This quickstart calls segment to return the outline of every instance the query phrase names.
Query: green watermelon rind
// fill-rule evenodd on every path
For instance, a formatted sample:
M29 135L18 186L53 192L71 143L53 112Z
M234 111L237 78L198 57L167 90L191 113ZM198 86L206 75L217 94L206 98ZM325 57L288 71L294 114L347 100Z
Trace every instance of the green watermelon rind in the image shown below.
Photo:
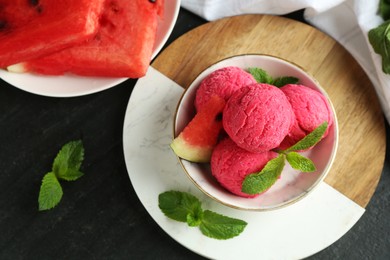
M176 155L181 158L191 162L202 163L206 163L210 161L211 156L213 148L214 147L204 146L196 146L188 143L183 136L184 135L179 135L178 137L174 139L170 146Z

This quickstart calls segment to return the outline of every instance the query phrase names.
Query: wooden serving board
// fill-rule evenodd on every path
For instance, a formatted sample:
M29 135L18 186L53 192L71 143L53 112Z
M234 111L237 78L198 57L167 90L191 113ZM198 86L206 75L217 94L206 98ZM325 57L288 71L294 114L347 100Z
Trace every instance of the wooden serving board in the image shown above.
M376 188L382 172L386 148L386 140L383 115L373 86L363 70L350 54L339 44L335 40L309 25L289 19L275 16L263 15L243 15L223 19L205 24L183 35L166 48L155 60L151 66L186 89L199 73L212 64L224 58L240 54L256 53L277 56L293 62L315 77L330 96L336 111L339 127L339 146L335 160L325 182L362 207L366 207Z

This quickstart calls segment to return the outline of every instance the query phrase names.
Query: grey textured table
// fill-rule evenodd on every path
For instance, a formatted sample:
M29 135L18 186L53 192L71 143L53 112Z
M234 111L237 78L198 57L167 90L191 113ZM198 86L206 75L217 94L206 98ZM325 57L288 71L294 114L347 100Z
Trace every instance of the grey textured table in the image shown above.
M53 98L30 94L0 81L0 170L0 259L162 259L203 259L195 253L188 250L172 239L151 219L134 192L125 167L122 143L122 127L127 104L136 80L130 80L103 92L80 97L68 98ZM344 236L329 247L314 255L309 259L390 259L390 159L387 152L382 176L376 191L369 204L365 213L355 226ZM42 177L51 167L52 160L60 147L66 142L79 138L83 140L85 148L85 158L82 169L86 174L76 182L63 183L64 196L59 206L47 212L37 212L37 198ZM206 21L184 10L180 10L179 18L167 45L181 35ZM290 18L302 20L302 12L288 14ZM390 136L390 128L386 122L386 136Z

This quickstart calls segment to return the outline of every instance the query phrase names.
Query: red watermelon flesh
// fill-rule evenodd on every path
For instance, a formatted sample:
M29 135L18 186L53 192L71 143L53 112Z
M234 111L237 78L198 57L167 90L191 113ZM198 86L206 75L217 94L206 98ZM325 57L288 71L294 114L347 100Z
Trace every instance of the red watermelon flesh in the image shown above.
M0 0L0 68L4 68L10 65L49 54L85 41L90 38L97 32L99 19L102 11L105 0L56 0Z
M56 75L71 73L86 76L122 77L137 78L144 76L151 60L159 16L162 12L163 0L152 1L144 0L107 0L104 9L103 14L100 20L100 29L93 39L84 43L41 58L28 61L23 63L22 71L27 71L41 74Z
M219 134L222 128L222 120L218 117L222 112L226 102L225 100L217 95L213 95L205 105L194 117L178 136L173 141L170 146L178 157L179 157L192 162L209 162L211 157L212 152L217 143Z

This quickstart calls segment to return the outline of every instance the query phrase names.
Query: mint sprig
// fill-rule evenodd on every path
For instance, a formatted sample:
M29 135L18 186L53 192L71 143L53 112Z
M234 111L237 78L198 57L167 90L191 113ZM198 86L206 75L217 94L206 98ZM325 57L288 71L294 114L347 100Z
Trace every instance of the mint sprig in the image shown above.
M166 192L159 195L159 206L166 216L177 221L184 222L191 222L191 226L200 219L203 211L199 199L192 195L188 193L176 191L169 191L171 192Z
M47 210L55 207L60 201L62 197L63 191L59 179L68 181L72 181L76 180L84 174L80 170L81 164L84 158L84 149L81 140L69 142L63 146L57 155L53 162L52 171L48 173L43 177L38 199L38 207L40 211Z
M383 18L384 22L375 28L372 28L368 33L368 37L369 41L375 52L381 56L382 60L382 71L386 74L390 74L390 20L389 22L390 16L390 0L380 0L378 8L378 14Z
M158 198L159 203L159 207L166 216L174 220L182 222L186 222L189 226L194 227L199 226L200 230L205 236L216 239L223 240L229 239L239 235L245 228L247 224L245 221L229 217L207 210L203 210L199 199L192 195L186 192L174 191L166 191L168 192L161 193Z
M245 221L238 219L227 217L209 210L205 210L203 216L202 221L199 227L202 233L207 236L215 239L224 240L237 236L242 233L245 228L247 224Z
M43 177L41 186L39 194L39 209L40 211L50 209L56 206L62 198L63 192L62 188L56 176L53 172L49 172Z
M368 34L369 41L373 48L375 52L381 56L382 60L382 71L387 74L390 74L390 21L387 21L379 26L370 30Z
M244 180L242 186L242 192L253 195L253 194L257 194L265 191L274 184L280 175L284 167L285 163L285 154L279 154L279 156L267 162L267 163L260 172L248 175Z
M78 141L72 141L63 146L60 151L57 155L53 163L52 170L58 178L66 180L71 181L75 180L81 177L83 173L79 171L82 162L84 158L84 149L82 144L80 140Z
M249 73L251 74L258 83L265 83L270 84L274 81L272 77L264 70L260 68L252 67L254 68L248 68Z
M290 76L286 76L274 78L270 75L264 70L260 68L252 67L254 68L248 68L249 73L254 77L258 84L259 83L265 83L273 85L280 88L281 87L288 84L295 84L299 82L299 79L295 77Z
M272 186L277 180L282 172L285 165L285 159L290 164L292 168L296 169L302 172L314 172L316 168L313 162L308 158L302 155L297 152L311 147L317 144L322 138L329 124L325 121L302 139L292 146L284 150L276 151L280 154L275 158L267 162L267 163L260 172L247 175L242 184L242 192L253 195L264 192Z
M385 21L390 19L390 1L388 0L380 0L379 5L378 13Z
M295 169L299 170L302 172L313 172L317 169L316 168L313 162L308 158L299 154L300 153L294 152L289 152L286 154L286 158L291 167Z
M322 137L326 131L328 126L328 122L325 121L316 128L302 139L292 146L285 150L285 152L296 151L304 150L309 148L317 144L322 138Z

